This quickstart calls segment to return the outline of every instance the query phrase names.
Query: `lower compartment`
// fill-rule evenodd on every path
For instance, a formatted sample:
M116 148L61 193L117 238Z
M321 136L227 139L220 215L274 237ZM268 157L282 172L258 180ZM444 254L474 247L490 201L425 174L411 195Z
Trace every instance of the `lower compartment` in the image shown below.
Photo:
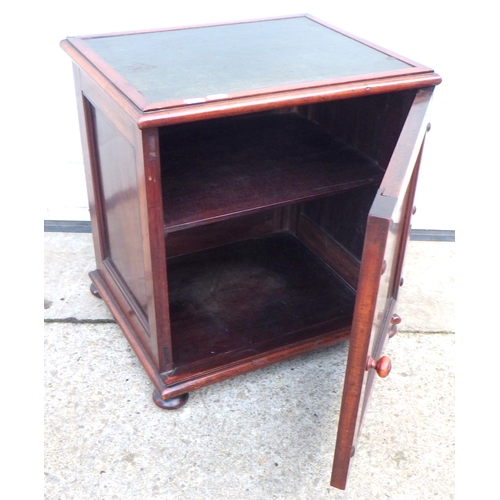
M172 350L175 369L173 374L184 375L221 368L226 365L296 345L339 332L344 339L352 321L356 293L329 267L291 233L284 231L172 258L167 261L169 290Z

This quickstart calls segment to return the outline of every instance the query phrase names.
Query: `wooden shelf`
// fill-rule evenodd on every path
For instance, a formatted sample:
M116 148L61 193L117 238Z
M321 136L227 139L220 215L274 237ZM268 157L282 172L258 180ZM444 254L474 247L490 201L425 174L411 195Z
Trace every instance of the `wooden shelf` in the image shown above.
M384 171L374 161L354 148L346 146L316 124L295 113L287 113L239 118L230 118L165 127L160 130L165 231L169 232L265 209L326 196L380 181Z
M266 352L271 344L275 348L291 342L331 332L351 324L355 298L355 292L342 281L337 275L290 233L280 233L227 245L174 258L168 260L171 331L175 366L179 367L205 360L205 366L217 366L219 357L235 361L239 358Z

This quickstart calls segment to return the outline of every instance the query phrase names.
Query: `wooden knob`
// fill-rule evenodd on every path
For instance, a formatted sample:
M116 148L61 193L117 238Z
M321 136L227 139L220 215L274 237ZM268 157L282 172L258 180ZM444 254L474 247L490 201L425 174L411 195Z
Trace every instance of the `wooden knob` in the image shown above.
M393 324L390 329L389 332L388 337L390 338L394 337L397 333L397 325L395 324Z
M94 283L91 283L90 286L90 291L92 295L100 299L102 298L97 288Z
M373 369L375 370L379 377L384 378L388 376L392 368L392 364L391 359L387 356L382 356L377 362L370 356L368 356L366 366L366 370Z
M381 270L381 274L382 276L385 272L387 268L387 262L385 259L382 264Z
M392 316L390 321L391 325L395 325L400 324L402 320L400 316L398 314L394 313Z
M391 327L390 327L388 336L391 338L395 336L397 332L397 325L401 323L402 319L401 318L398 314L394 313L391 318L390 321Z

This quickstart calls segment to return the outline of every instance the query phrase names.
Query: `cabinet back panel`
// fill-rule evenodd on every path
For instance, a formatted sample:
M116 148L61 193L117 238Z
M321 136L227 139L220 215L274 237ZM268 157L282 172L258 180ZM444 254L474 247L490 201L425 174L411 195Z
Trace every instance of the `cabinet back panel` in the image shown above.
M200 226L196 226L185 230L168 233L165 238L166 252L169 258L215 247L273 233L281 228L283 218L282 209L277 209L253 214L210 224Z
M320 125L334 136L350 146L355 148L376 161L381 168L386 169L416 92L411 90L342 100L338 100L299 107L299 113Z

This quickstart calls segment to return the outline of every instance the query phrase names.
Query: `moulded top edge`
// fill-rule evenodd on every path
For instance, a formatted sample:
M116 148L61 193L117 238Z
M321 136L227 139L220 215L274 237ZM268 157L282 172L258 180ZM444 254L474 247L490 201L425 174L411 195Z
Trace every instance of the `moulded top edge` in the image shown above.
M321 102L331 100L336 100L359 97L396 91L401 91L436 86L441 82L441 77L432 72L413 75L412 79L406 76L322 86L313 88L311 87L267 94L248 96L242 96L238 98L201 102L196 104L148 110L138 117L138 126L142 129L191 121L208 119L231 115L242 114Z

